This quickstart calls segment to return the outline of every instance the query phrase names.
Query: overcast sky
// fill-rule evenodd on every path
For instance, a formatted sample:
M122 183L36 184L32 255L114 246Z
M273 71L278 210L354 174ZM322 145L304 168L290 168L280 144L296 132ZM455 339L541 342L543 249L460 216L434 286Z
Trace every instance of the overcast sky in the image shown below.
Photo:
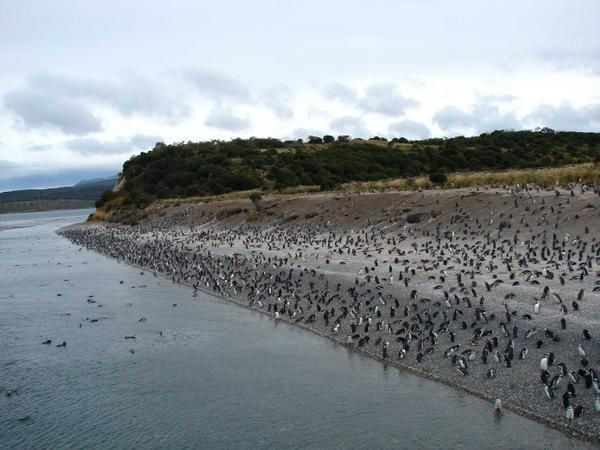
M305 138L310 134L422 138L478 134L496 129L532 129L541 125L564 130L600 131L600 0L478 0L324 0L164 1L144 0L0 1L0 191L20 188L65 185L87 178L115 174L130 156L152 147L156 141L172 142L249 137Z

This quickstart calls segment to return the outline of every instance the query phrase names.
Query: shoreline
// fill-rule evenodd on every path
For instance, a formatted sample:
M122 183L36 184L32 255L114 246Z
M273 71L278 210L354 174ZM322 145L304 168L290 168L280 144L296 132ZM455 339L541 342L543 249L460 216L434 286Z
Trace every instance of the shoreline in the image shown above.
M131 236L127 237L127 233L132 233L131 229L117 226L93 224L72 226L62 230L59 230L59 234L69 238L69 229L76 234L81 232L80 237L90 233L90 230L96 230L91 233L98 233L101 237L103 232L110 233L112 239L118 239L119 233L123 233L124 238L131 246L130 251L135 252L134 247L139 246L138 252L144 252L143 248L148 248L147 245L160 245L163 249L170 247L182 246L182 250L178 257L170 256L171 263L179 258L184 260L192 254L196 255L200 255L203 261L203 266L209 273L210 267L219 271L219 263L223 266L229 264L236 267L230 272L248 270L248 265L252 265L259 266L261 262L265 267L258 267L265 270L263 273L269 272L273 278L273 273L277 273L277 267L270 261L278 261L278 263L282 263L282 255L289 255L290 260L293 252L297 253L297 250L289 249L285 248L285 245L279 247L283 248L272 249L271 246L268 251L260 245L255 246L251 252L247 245L246 249L240 248L240 245L234 245L231 241L229 249L221 240L224 238L211 235L207 230L218 229L224 233L229 233L235 226L244 227L242 218L242 224L232 224L230 216L225 217L225 222L221 218L221 223L217 223L218 219L207 215L203 212L203 219L206 224L194 225L190 228L191 231L193 226L199 228L193 231L187 232L185 230L189 222L194 223L194 209L199 207L190 206L189 209L179 209L166 220L176 217L173 223L165 224L165 218L157 218L155 223L150 223L144 228L139 229L134 232L136 239L131 240ZM390 344L390 355L387 359L382 356L381 352L373 351L369 345L357 346L356 341L351 344L344 342L344 337L351 333L333 334L328 326L324 327L317 324L318 320L308 323L298 322L298 320L291 320L296 317L283 314L279 317L288 323L310 331L320 336L329 338L331 341L341 345L349 349L382 362L387 365L394 367L400 370L405 370L418 376L442 383L471 395L474 395L485 400L494 400L498 395L486 385L485 380L473 379L476 374L471 374L462 378L452 377L454 371L448 371L448 360L445 358L441 360L442 365L425 366L413 362L412 359L407 358L399 360L394 357L398 347L395 342ZM525 417L529 418L552 428L557 429L570 436L576 437L596 444L600 444L600 435L591 431L597 428L597 424L600 423L598 413L591 408L588 407L585 412L588 425L584 427L576 421L571 424L564 421L564 415L559 416L562 420L557 420L549 414L544 414L534 411L534 405L527 402L527 398L523 399L523 403L529 406L529 409L520 405L509 397L505 396L501 396L505 408ZM293 260L289 264L281 264L279 268L289 269L289 267L303 266L306 274L309 266L314 275L312 277L314 284L326 289L329 294L333 292L333 283L338 282L345 287L352 286L352 278L356 279L354 285L358 285L357 281L360 277L362 283L368 287L370 281L365 281L366 275L356 276L356 269L359 264L352 265L351 258L346 258L344 270L334 271L333 266L334 258L337 259L334 254L323 255L317 252L316 262L311 266L308 261L308 254L306 258L302 256ZM157 273L159 273L167 278L171 277L176 281L219 298L223 299L252 310L258 311L273 318L273 313L244 301L241 296L243 290L242 288L238 294L235 287L233 290L237 294L231 295L225 290L233 288L231 285L227 286L224 281L220 284L218 277L209 276L210 281L208 286L212 286L213 290L207 289L204 285L194 278L195 282L185 279L189 274L185 268L180 268L171 272L162 272L154 267L141 265L130 261L126 261L128 264L136 266L144 270L148 270ZM189 243L194 241L194 232L200 233L206 245L199 248L195 248ZM439 343L432 346L431 355L424 356L426 361L432 360L437 357L435 351L438 347L442 348L446 347L446 343ZM289 294L290 298L298 298L307 290L308 286L304 286L298 289L291 289ZM267 230L278 229L271 223L261 223L252 233L259 233L263 230ZM360 259L360 264L372 264L373 260L368 260L369 253L376 253L370 247ZM528 386L521 384L521 388L519 385L508 385L504 390L507 394L514 390L524 389ZM596 323L596 317L581 317L582 324L591 323ZM281 242L281 236L268 238L268 242L275 248L275 242ZM429 300L426 304L428 307L432 300L425 297L430 296L431 292L424 292L424 298L419 295L416 299ZM594 347L594 356L590 355L590 362L592 366L597 363L596 356L597 358L596 350ZM560 342L554 346L557 348L557 362L561 362L563 357L559 355L558 349L562 349ZM290 214L286 217L280 218L284 226L289 226L289 220ZM586 301L591 304L588 299L598 295L593 293L591 288L586 295L589 297ZM590 200L597 202L597 196L588 195L584 201ZM295 283L300 283L300 279L303 275L302 270L299 275L294 276ZM220 246L211 247L208 242L220 242ZM347 225L344 224L338 225L338 230L348 229ZM565 335L563 340L573 340L573 335ZM392 287L385 286L382 291L393 291ZM318 273L324 277L320 281L315 280L320 277L314 276ZM326 216L325 218L321 217L321 222L328 218L331 219L336 216ZM426 278L425 282L430 285L435 282ZM186 242L191 246L183 248L182 241ZM466 348L467 344L465 339L459 341ZM552 199L553 195L546 195L545 200ZM534 375L532 380L537 379L539 384L539 375ZM475 387L466 385L466 381L470 381ZM345 196L351 199L357 200L355 196ZM249 294L250 302L253 301L254 296ZM100 249L95 249L97 252L107 254ZM541 332L542 327L548 323L538 325ZM560 402L560 398L555 398L553 402ZM522 307L518 314L525 313ZM418 289L422 291L422 286L417 284ZM309 294L308 298L312 307L312 301ZM216 217L219 211L213 211L212 211ZM211 266L211 262L206 262L210 260L217 266ZM338 288L338 292L345 292L345 290ZM321 283L326 278L328 284ZM537 315L536 321L543 317ZM303 199L309 202L314 201L311 199ZM534 353L534 349L530 347L530 352ZM537 366L537 357L533 365ZM413 193L409 195L415 196L420 194ZM154 239L149 238L154 232ZM481 290L479 286L472 289ZM508 195L511 201L513 194ZM389 203L389 195L385 202ZM296 205L291 201L292 205L289 209ZM166 239L161 245L161 239ZM552 324L554 330L557 324ZM327 264L322 263L326 258ZM73 240L73 233L69 239ZM214 292L217 288L221 292ZM373 294L371 300L376 298ZM582 389L579 384L578 391ZM524 196L519 196L520 201ZM548 318L543 318L547 323ZM414 354L414 349L409 352ZM226 207L232 207L229 203ZM84 245L80 241L78 245ZM217 254L217 248L221 251ZM384 296L380 296L382 302ZM331 199L332 196L324 197ZM337 302L336 305L343 307ZM390 338L395 336L391 333ZM590 270L591 274L596 272ZM331 287L329 284L330 280L332 283ZM231 236L226 239L233 239ZM267 238L260 238L266 241ZM396 299L401 298L400 294ZM501 368L497 367L500 373ZM273 217L269 215L269 220ZM286 234L284 240L288 238ZM168 240L164 236L169 236ZM315 243L319 240L315 238ZM388 323L392 323L391 318ZM379 333L380 337L384 333ZM598 337L594 335L594 340ZM572 363L568 363L570 368ZM557 392L557 397L561 396ZM519 394L516 399L520 399ZM302 319L306 318L303 314ZM165 235L160 237L161 233ZM554 344L545 344L549 346ZM567 292L562 295L566 296ZM440 311L444 310L443 306ZM378 254L382 254L381 250ZM331 270L323 270L327 268ZM375 314L371 315L375 318ZM181 215L178 218L177 214ZM321 255L321 260L318 259ZM594 328L590 327L591 331ZM92 249L94 247L87 247ZM369 289L369 296L371 292ZM462 383L458 380L464 381ZM290 202L289 200L284 203ZM205 207L205 205L199 208ZM383 265L387 266L387 263ZM490 307L490 310L494 309ZM552 318L555 318L553 314ZM458 330L456 332L458 336ZM442 339L440 334L440 340Z

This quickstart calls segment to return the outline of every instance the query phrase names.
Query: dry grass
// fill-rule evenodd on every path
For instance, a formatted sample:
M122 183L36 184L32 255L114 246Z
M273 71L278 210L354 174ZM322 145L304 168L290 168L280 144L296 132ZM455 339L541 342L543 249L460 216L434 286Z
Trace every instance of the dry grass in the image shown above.
M258 190L238 191L225 194L208 196L196 196L179 198L165 199L159 199L154 201L152 205L156 207L160 207L179 206L180 204L199 203L206 203L218 201L248 199L254 192L264 196L267 195L277 194L284 195L292 195L313 193L319 191L319 186L302 186L289 187L276 192Z
M600 166L593 163L586 163L553 168L510 170L498 172L487 171L477 172L462 172L448 175L448 180L442 188L446 189L463 188L479 186L509 186L519 184L527 184L545 187L563 186L575 182L583 182L593 184L600 184ZM170 207L193 203L206 203L218 201L248 199L252 193L257 193L263 195L302 195L320 192L318 186L295 186L276 192L256 190L243 191L211 196L202 196L156 200L143 211L151 214ZM349 182L338 187L337 191L347 193L394 191L428 189L436 186L426 177L392 179L369 182ZM112 211L101 208L95 211L90 220L109 220L116 214ZM113 207L119 207L121 203L118 199L118 204L113 204Z
M465 172L450 174L443 188L448 189L481 186L531 184L545 187L562 186L576 182L583 182L593 184L600 184L600 167L592 163L588 163L555 168L527 169L512 170L497 172L486 171L480 172ZM410 179L403 178L370 182L352 182L341 185L339 189L344 192L353 193L375 191L400 190L414 190L431 188L435 185L426 177L419 177Z
M545 187L562 186L576 182L582 182L596 184L600 182L600 167L592 163L581 164L552 168L512 170L503 172L484 172L455 174L450 177L447 184L449 188L472 187L470 186L501 184L507 185L524 184L533 184Z
M180 204L199 203L207 203L217 201L229 200L244 199L249 198L252 193L263 193L259 190L250 190L248 191L238 191L225 194L208 196L195 196L178 198L158 199L153 202L153 206L162 207L179 206Z
M113 214L109 211L106 210L102 208L97 208L90 216L87 221L107 221L111 218Z

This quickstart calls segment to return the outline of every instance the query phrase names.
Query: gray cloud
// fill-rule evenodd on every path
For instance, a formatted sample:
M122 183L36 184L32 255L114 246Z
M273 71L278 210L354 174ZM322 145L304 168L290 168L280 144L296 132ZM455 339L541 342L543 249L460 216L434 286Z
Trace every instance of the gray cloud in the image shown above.
M277 115L277 117L283 120L288 120L292 118L294 114L292 108L290 106L293 100L293 95L291 91L287 86L280 85L278 86L274 86L266 90L261 97L262 102Z
M557 106L544 104L540 105L530 114L523 119L534 127L539 126L546 126L554 129L561 130L589 131L600 129L600 104L590 104L576 109L570 102L563 102Z
M404 96L399 93L395 84L390 82L378 83L367 86L364 95L358 95L355 90L341 83L327 83L321 90L322 95L327 99L344 103L359 109L366 113L375 113L393 117L398 117L404 115L407 109L418 106L419 103L415 100Z
M428 127L421 123L407 119L392 123L391 123L388 128L389 135L397 137L404 137L410 139L423 139L428 138L432 135Z
M211 98L219 100L226 99L240 101L246 101L250 99L250 94L248 89L244 84L237 80L219 72L206 68L190 68L183 72L184 78L196 87L199 92Z
M372 112L394 117L400 116L404 115L406 109L417 106L418 102L416 100L402 96L397 90L393 83L381 83L368 86L363 97L358 100L357 105L366 112Z
M248 117L240 117L234 114L230 107L228 107L221 105L216 105L210 112L204 122L205 125L209 127L222 129L232 131L241 131L250 127L250 121Z
M472 114L466 112L455 106L446 106L434 114L433 121L441 128L445 130L460 128L467 128L473 126L473 118Z
M335 101L340 101L346 103L356 103L358 96L356 90L345 85L341 83L327 83L321 88L321 92L325 98Z
M6 160L0 160L0 169L10 169L20 167L20 165L16 163Z
M101 120L80 103L64 95L60 95L35 88L19 88L8 92L4 97L4 105L23 121L24 126L31 129L42 128L55 128L67 134L82 135L102 130Z
M59 96L66 96L108 105L126 116L136 114L173 119L180 119L188 116L190 111L189 106L179 97L171 93L156 82L143 76L131 74L115 80L103 80L60 74L43 73L35 75L29 78L29 87Z
M93 105L106 105L126 116L137 114L148 116L177 120L188 116L190 111L188 105L153 81L144 77L132 75L113 81L102 80L59 74L42 73L30 77L25 85L7 92L4 97L5 106L19 117L27 128L56 128L67 134L82 135L102 130L101 119L92 112Z
M580 70L589 72L595 75L600 75L600 46L595 48L584 50L579 49L549 48L534 53L535 56L544 63L549 64L555 71L565 71Z
M509 94L490 94L486 95L477 95L478 102L487 103L509 103L518 100L516 96Z
M370 132L364 121L360 117L346 116L342 116L331 121L330 128L335 134L342 135L346 134L356 138L366 138L370 137Z
M486 101L480 98L471 108L468 112L454 106L446 106L434 114L433 120L441 129L450 134L461 134L466 131L478 134L493 131L499 129L522 129L524 124L517 118L514 112L509 112L503 113L495 103L494 101Z
M122 138L111 141L102 141L91 138L74 139L66 142L65 147L74 152L84 155L109 154L125 154L145 150L149 150L153 147L155 143L161 141L161 138L156 136L141 135L137 134L128 138Z

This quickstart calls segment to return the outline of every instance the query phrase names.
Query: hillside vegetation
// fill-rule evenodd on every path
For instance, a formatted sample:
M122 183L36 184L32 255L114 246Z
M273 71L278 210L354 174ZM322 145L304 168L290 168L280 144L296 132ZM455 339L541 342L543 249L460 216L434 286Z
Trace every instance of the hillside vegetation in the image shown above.
M150 151L142 153L125 162L119 193L106 192L96 205L107 210L124 206L143 206L158 199L212 196L251 190L285 190L298 186L316 186L321 190L333 189L345 183L368 182L402 178L410 181L419 177L427 177L433 183L442 184L446 182L448 173L557 167L573 164L596 162L600 159L600 133L560 132L544 129L540 131L497 131L473 137L411 141L402 138L389 141L378 137L367 140L355 139L351 140L346 136L310 137L308 141L282 141L270 138L235 139L231 141L183 142L170 145L159 143Z

